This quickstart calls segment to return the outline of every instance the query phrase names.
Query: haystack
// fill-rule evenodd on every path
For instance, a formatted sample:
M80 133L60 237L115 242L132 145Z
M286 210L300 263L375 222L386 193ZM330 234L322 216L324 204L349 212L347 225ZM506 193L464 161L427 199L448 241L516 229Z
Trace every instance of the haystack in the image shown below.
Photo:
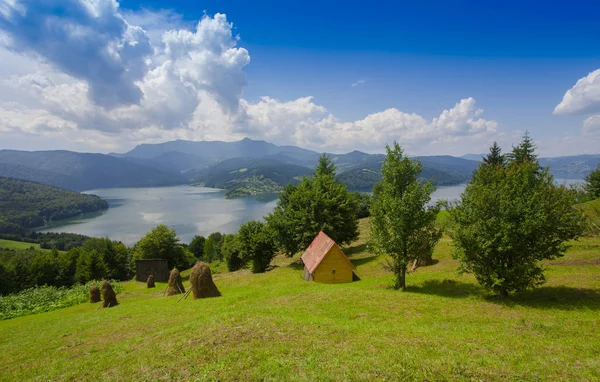
M183 285L181 276L179 270L175 267L171 272L169 277L168 284L167 295L170 296L185 293L185 289Z
M149 275L147 281L147 288L154 288L155 286L155 282L154 277L153 275Z
M101 301L100 290L97 286L93 285L90 289L90 297L89 299L90 303L96 303Z
M190 278L191 288L193 293L194 299L200 298L215 297L221 296L221 294L214 283L212 278L211 271L209 267L206 263L201 262L197 262L194 266L191 273Z
M105 308L112 307L118 305L115 292L114 291L111 284L107 281L106 280L103 282L102 289L102 293L103 305L101 305Z

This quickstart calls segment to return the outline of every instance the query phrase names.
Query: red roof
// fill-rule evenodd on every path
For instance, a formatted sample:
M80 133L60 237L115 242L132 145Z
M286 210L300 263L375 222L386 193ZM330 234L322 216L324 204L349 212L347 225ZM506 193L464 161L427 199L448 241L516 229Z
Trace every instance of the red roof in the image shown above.
M331 249L336 244L333 239L332 239L321 230L313 240L309 247L306 250L301 257L302 260L305 265L310 273L313 273L316 268ZM348 261L352 266L354 268L350 261Z

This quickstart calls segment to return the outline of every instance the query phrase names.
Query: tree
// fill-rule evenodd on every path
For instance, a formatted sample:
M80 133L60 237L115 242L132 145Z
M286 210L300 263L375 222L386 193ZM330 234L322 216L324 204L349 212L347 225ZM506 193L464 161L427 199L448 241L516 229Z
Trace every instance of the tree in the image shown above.
M179 240L174 229L170 229L165 225L161 224L156 227L146 234L135 246L133 260L142 259L163 259L167 260L169 269L176 267L180 269L187 269L188 263L183 247L179 244Z
M540 263L544 259L553 259L563 255L567 248L565 241L577 238L582 232L583 215L573 207L574 193L562 186L557 186L548 170L540 167L534 152L529 148L534 147L529 137L525 136L523 142L514 149L510 160L504 167L481 165L464 191L458 204L450 210L453 223L451 234L455 244L454 257L460 261L460 270L474 274L480 285L502 296L536 286L544 282L543 270Z
M600 163L596 169L588 174L585 178L585 183L584 187L586 192L594 198L600 198Z
M323 175L324 176L335 177L336 173L336 167L333 163L330 157L325 154L323 154L319 157L319 161L315 169L315 176Z
M286 185L273 212L266 217L267 222L276 236L279 247L289 256L307 247L318 233L322 230L340 245L348 244L358 237L358 221L357 217L358 205L357 199L347 190L345 186L335 180L335 167L329 158L322 155L312 177L303 177L300 184L296 185L290 184Z
M83 284L93 280L100 280L104 278L107 272L106 264L104 263L102 255L95 250L89 252L82 250L77 261L75 276L75 281Z
M57 286L57 279L60 269L59 255L58 250L54 249L50 251L40 252L32 259L29 270L30 276L36 285L42 285Z
M197 259L202 259L204 254L204 245L206 240L203 236L197 235L195 236L194 236L188 247L189 251L192 252Z
M223 259L222 258L221 248L223 239L223 234L219 232L214 232L209 235L204 244L204 250L203 248L204 253L203 257L206 261L210 262Z
M258 221L249 221L241 226L238 233L239 246L239 251L240 257L244 263L250 261L252 264L252 273L264 273L275 255L277 247L271 231L268 226Z
M370 216L370 207L372 198L370 194L358 192L356 191L351 194L356 198L358 205L357 216L358 220Z
M490 151L487 156L483 158L483 162L487 165L494 165L503 166L505 163L505 155L501 155L501 149L497 142L494 142L490 149Z
M222 254L226 262L229 271L236 271L242 268L245 263L241 256L241 247L238 235L232 234L224 235L223 239L223 243L221 248Z
M129 266L130 260L129 252L126 246L119 242L113 241L107 238L91 238L83 244L83 250L88 252L95 250L102 256L107 268L106 278L118 280L126 280L129 278L130 274Z
M535 153L536 146L530 136L528 132L529 131L525 131L520 144L513 148L512 152L509 155L510 160L518 163L529 162L537 163L536 160L537 156Z
M435 227L435 222L439 207L428 207L434 188L431 180L425 184L421 183L418 179L422 167L420 163L405 156L400 146L395 141L393 148L386 146L387 155L382 164L382 180L374 188L374 193L371 205L371 234L369 243L375 253L389 255L391 259L388 266L395 274L394 289L406 289L406 273L408 265L411 261L418 261L430 255L439 238L439 232Z

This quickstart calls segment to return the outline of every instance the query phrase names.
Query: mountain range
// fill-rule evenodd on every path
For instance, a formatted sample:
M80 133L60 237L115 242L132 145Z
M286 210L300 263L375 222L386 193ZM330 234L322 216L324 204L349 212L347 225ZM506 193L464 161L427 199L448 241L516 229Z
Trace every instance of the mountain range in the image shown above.
M317 163L320 153L294 146L280 146L264 141L246 138L235 142L178 140L157 144L140 144L127 153L95 154L59 150L51 151L34 151L0 150L0 176L22 179L78 191L102 188L167 186L185 184L192 184L223 188L231 191L230 196L237 196L265 192L279 191L286 183L298 181L302 176L310 174ZM380 170L384 155L354 151L344 154L328 154L338 168L338 179L347 185L350 190L369 191L380 178ZM478 165L478 160L484 155L468 154L463 157L443 156L417 156L423 165L421 177L425 180L432 179L437 186L465 183ZM540 158L540 164L549 167L557 178L581 179L600 164L600 155L581 155L568 157Z

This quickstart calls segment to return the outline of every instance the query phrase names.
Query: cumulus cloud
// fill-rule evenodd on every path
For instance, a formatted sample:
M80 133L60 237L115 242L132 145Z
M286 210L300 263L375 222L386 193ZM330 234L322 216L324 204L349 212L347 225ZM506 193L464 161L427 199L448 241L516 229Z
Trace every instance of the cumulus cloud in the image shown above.
M142 91L136 84L146 73L146 57L152 53L151 45L145 33L141 28L129 25L118 12L118 2L105 0L101 1L57 0L53 1L27 0L20 0L6 5L0 16L0 28L6 32L10 39L8 47L17 52L32 53L48 61L59 70L87 82L89 86L89 96L97 104L106 107L138 103L143 97Z
M395 140L405 146L417 151L419 145L453 141L466 138L473 139L490 137L496 133L498 123L480 118L483 110L476 107L476 102L473 98L463 99L452 108L441 112L440 116L429 121L417 114L409 114L393 108L368 115L363 119L350 122L340 121L324 107L313 102L310 96L290 102L281 102L265 96L260 102L253 104L244 103L247 118L243 132L258 134L263 138L279 143L291 142L306 147L339 151L350 148L372 151L381 150L385 145Z
M497 122L482 118L483 112L472 98L465 98L433 119L393 108L374 113L354 121L342 121L309 96L291 100L279 100L266 96L253 103L242 98L247 79L244 70L251 60L248 51L238 46L239 40L225 15L204 16L195 26L189 27L178 14L164 11L121 14L117 3L112 0L61 0L51 3L44 0L16 0L0 9L0 27L9 38L0 49L0 54L8 62L0 62L5 77L0 78L0 131L4 132L67 137L78 144L98 149L123 150L142 142L159 142L175 139L235 140L248 136L281 144L294 144L319 150L342 151L353 149L381 151L386 144L396 140L416 155L434 147L444 152L457 154L472 150L473 144L486 149L492 139L498 137Z
M590 73L585 77L579 79L575 85L565 93L561 102L554 108L554 114L564 114L579 115L600 112L600 68Z

